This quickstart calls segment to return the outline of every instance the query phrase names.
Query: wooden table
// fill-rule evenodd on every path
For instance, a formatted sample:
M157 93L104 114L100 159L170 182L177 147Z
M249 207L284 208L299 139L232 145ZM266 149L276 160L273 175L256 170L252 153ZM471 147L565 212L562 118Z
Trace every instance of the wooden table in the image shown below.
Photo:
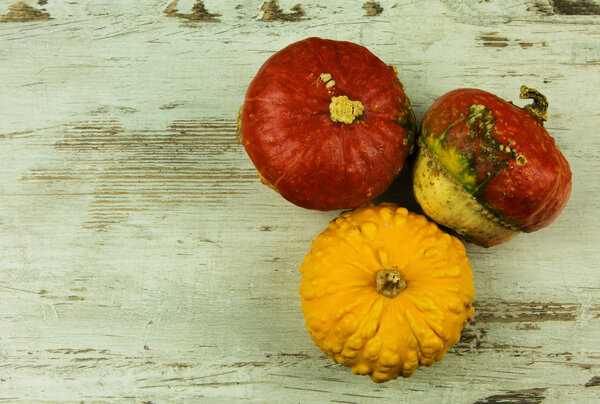
M480 0L341 2L331 0L263 2L179 1L31 1L15 3L0 0L0 193L0 401L173 402L390 402L481 403L598 402L600 398L600 282L599 278L600 140L600 4L598 0ZM571 164L574 179L572 196L564 212L550 227L489 249L467 244L476 282L475 316L444 360L410 377L378 385L328 360L310 340L300 308L298 268L315 236L340 212L313 212L293 206L259 182L253 166L235 136L235 118L248 84L264 60L286 45L310 35L358 42L398 69L419 121L436 97L456 87L479 87L524 106L517 94L522 83L543 91L550 101L548 129ZM407 170L378 201L392 201L416 210Z

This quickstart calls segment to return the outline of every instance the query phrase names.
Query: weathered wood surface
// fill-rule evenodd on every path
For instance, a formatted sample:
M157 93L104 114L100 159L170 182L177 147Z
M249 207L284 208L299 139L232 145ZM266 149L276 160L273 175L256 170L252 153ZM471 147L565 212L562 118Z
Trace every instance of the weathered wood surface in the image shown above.
M0 1L0 114L0 402L61 401L170 402L174 401L333 402L598 402L600 395L600 283L599 279L600 139L600 5L599 1L404 0L371 2L298 1L263 2L81 1ZM571 164L574 178L573 194L565 211L551 227L488 250L467 244L476 282L476 315L445 359L431 368L420 369L413 377L378 385L331 362L313 345L304 326L297 291L300 280L298 268L312 240L338 212L313 212L292 206L258 181L251 163L235 139L235 116L249 82L267 57L289 43L311 35L360 42L398 70L419 120L436 97L456 87L480 87L517 102L521 83L543 90L550 102L548 129ZM396 201L416 211L405 173L380 200Z

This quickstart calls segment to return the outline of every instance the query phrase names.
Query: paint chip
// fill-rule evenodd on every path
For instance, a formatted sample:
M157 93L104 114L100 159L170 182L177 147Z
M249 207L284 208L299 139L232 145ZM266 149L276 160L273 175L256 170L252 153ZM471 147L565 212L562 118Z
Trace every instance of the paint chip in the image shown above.
M51 19L50 14L41 10L35 8L22 1L9 5L9 12L0 18L0 22L19 22L42 21Z
M600 387L600 376L593 376L586 384L585 382L585 386L586 388L593 387Z
M551 0L550 3L555 14L568 15L600 15L600 4L591 0Z
M285 13L279 6L276 0L266 2L262 5L261 10L263 14L259 21L268 22L278 21L279 22L296 22L302 20L305 15L305 13L300 4L297 4L291 8L289 13Z
M191 13L181 13L177 11L178 0L174 0L165 8L164 13L169 17L175 17L183 19L194 22L220 22L219 18L220 14L214 14L207 11L204 5L204 2L200 0L196 1L196 2L192 8Z
M498 394L489 396L481 400L476 401L475 404L507 403L514 403L537 404L542 403L545 398L544 393L547 388L533 388L529 389L520 390L504 392Z

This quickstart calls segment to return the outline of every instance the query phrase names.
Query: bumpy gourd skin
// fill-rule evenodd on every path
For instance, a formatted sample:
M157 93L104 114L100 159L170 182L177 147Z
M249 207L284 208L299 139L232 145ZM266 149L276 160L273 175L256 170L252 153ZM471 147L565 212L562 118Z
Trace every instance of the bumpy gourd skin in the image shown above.
M341 214L315 240L300 269L302 276L300 293L306 325L315 344L335 361L351 368L354 373L369 376L376 382L386 382L399 376L410 377L421 364L429 366L443 358L448 348L458 341L463 325L473 316L474 287L472 273L464 246L458 239L443 232L424 217L392 204L383 204L378 206L368 206ZM395 297L387 297L379 293L376 287L376 276L381 269L396 270L407 285Z

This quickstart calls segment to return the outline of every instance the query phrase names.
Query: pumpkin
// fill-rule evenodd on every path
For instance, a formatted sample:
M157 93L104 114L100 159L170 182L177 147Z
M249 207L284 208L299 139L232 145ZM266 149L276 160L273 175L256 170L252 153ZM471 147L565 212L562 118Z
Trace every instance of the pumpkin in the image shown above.
M307 38L288 46L271 56L262 66L248 87L238 118L238 128L242 142L262 181L274 189L286 199L299 206L312 209L327 210L357 207L373 199L385 190L399 173L407 156L413 147L416 129L415 118L408 98L394 68L387 65L364 47L353 43L315 38Z
M424 216L412 213L394 204L367 205L367 206L343 213L329 224L328 228L318 235L300 268L302 279L299 291L306 325L315 344L336 362L351 368L355 374L369 375L374 382L386 382L399 376L410 377L420 365L430 365L443 358L448 348L458 341L463 326L473 315L474 286L472 273L464 246L457 238L442 231Z
M522 86L520 98L533 98L533 104L521 108L490 93L479 89L458 89L445 94L434 103L425 115L418 141L419 149L414 168L413 183L415 197L425 213L435 221L455 231L473 243L487 247L505 242L521 232L532 232L547 226L555 220L567 203L571 189L571 171L568 163L543 125L547 115L548 100L537 90Z

